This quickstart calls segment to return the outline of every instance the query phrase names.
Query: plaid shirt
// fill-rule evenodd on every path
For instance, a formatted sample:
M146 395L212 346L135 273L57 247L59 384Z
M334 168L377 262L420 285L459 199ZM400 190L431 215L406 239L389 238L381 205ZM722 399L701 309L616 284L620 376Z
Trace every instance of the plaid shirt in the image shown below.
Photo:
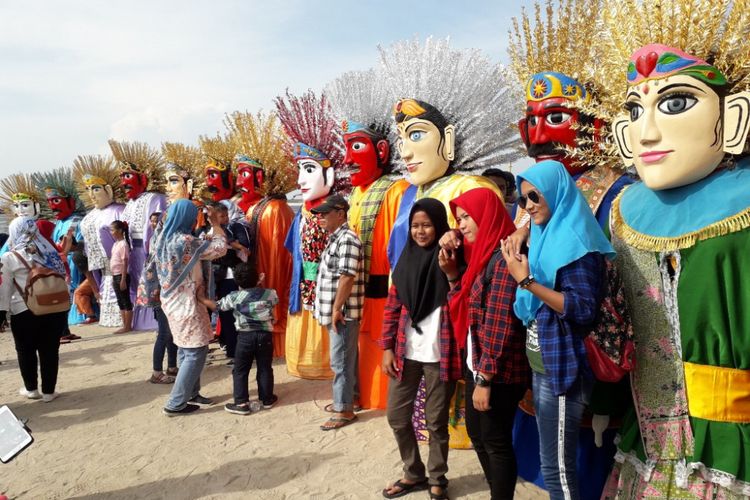
M540 348L546 374L549 378L553 392L558 396L564 394L575 381L580 372L589 378L593 377L587 360L584 339L590 332L597 317L606 288L606 270L605 257L598 253L592 252L558 270L555 289L564 295L564 311L561 316L544 303L538 311L536 318Z
M343 311L346 320L360 320L364 299L363 250L361 241L354 232L350 230L348 224L345 223L333 232L323 253L318 271L316 287L315 309L314 313L315 317L322 326L329 326L332 322L333 307L338 288L340 276L346 275L355 277L351 292L344 304Z
M279 300L275 289L251 288L231 292L217 301L217 308L223 311L232 311L236 330L244 332L255 331L273 331L273 311Z
M406 328L411 320L408 310L401 302L398 297L395 285L391 285L384 309L382 336L378 341L379 347L384 350L390 349L394 350L396 362L399 370L398 377L400 381L406 350ZM447 302L440 309L440 320L439 343L440 359L439 364L441 381L446 382L459 380L462 375L462 360L453 336Z
M525 330L522 323L513 313L513 306L518 285L509 272L504 258L498 258L489 274L490 279L487 285L486 298L482 307L482 297L485 292L484 276L487 270L478 276L473 284L469 299L469 324L473 349L472 356L472 365L475 371L494 375L492 381L499 383L528 385L530 380L530 369L525 350Z

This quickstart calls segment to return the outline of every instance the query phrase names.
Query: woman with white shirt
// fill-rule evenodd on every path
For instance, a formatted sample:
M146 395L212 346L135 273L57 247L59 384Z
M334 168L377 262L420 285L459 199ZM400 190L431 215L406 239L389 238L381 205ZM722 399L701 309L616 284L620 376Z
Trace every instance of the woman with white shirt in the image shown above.
M403 463L403 478L389 485L382 493L385 498L395 498L416 490L430 488L430 498L443 498L448 484L446 477L449 434L448 430L449 406L456 382L461 376L461 359L450 328L447 307L448 281L438 264L438 240L449 229L445 206L436 199L424 198L416 201L409 215L410 238L393 272L393 281L385 307L382 337L378 343L384 351L381 369L393 379L389 384L387 417L397 442ZM420 457L416 438L412 425L412 415L419 385L424 375L426 390L425 417L429 438L430 451L426 470Z
M10 225L8 242L10 251L2 255L2 282L0 286L0 323L4 322L6 314L10 311L10 324L15 343L19 366L24 384L19 393L30 399L42 399L47 403L58 397L55 391L58 372L60 338L67 326L67 311L39 316L35 316L27 307L21 294L18 289L25 289L29 272L27 266L42 266L66 276L65 267L56 249L44 238L40 235L34 219L27 217L16 217ZM39 393L37 372L38 366L41 373L41 394Z

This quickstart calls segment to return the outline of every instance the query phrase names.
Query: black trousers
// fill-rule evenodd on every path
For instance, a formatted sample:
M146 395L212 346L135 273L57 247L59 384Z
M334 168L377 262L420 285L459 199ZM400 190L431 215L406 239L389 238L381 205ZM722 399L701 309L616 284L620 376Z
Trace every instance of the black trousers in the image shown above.
M11 330L14 338L19 366L26 390L33 391L38 389L37 366L41 373L41 393L46 394L54 393L57 380L59 361L59 341L67 325L67 311L41 316L36 316L28 310L11 316L10 321Z
M237 333L234 322L233 310L221 311L218 312L221 323L220 337L223 343L226 347L226 355L230 358L234 358L237 344ZM237 285L233 279L224 279L219 282L217 288L217 300L238 289Z
M272 333L267 331L238 331L233 371L233 389L235 404L240 405L249 402L249 391L248 387L249 375L254 360L257 361L257 369L256 378L259 398L262 403L271 403L273 393L274 379L272 365L273 352Z
M490 486L492 500L513 499L517 475L517 466L512 441L512 428L518 404L524 393L526 388L520 385L493 383L490 394L490 410L481 413L474 408L472 400L474 388L473 374L466 370L466 399L465 418L467 431L482 467L486 479Z
M130 275L125 274L126 280L126 289L121 291L120 286L123 275L119 274L117 275L113 275L113 287L117 299L118 307L121 311L133 311L133 305L130 296Z

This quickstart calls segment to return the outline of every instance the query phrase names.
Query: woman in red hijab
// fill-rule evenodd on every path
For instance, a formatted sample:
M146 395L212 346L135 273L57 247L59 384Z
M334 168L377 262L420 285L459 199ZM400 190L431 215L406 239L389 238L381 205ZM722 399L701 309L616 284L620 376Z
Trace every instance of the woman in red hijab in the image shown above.
M512 498L516 483L517 469L512 443L512 427L517 405L530 382L530 371L525 352L525 333L522 324L512 310L518 283L510 275L500 249L500 243L516 230L501 199L492 191L486 188L478 188L466 192L450 202L452 212L459 224L467 267L466 272L459 277L454 250L441 249L439 263L452 286L449 296L449 309L456 342L466 355L466 421L467 431L491 489L492 499Z

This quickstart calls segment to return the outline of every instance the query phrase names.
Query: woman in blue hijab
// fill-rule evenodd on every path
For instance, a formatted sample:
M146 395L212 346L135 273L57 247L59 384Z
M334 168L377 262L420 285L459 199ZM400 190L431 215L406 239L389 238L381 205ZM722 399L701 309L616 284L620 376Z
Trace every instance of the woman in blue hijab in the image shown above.
M540 439L541 466L545 484L552 499L579 499L578 481L576 471L576 449L581 418L590 396L593 378L587 359L583 341L595 322L606 288L606 258L614 258L615 253L574 182L561 163L544 160L517 177L520 189L519 206L528 212L532 219L528 256L515 254L509 242L502 244L503 254L511 274L520 283L514 306L515 313L527 327L527 354L533 373L534 402Z
M212 404L211 400L200 395L200 375L204 365L209 343L213 336L207 310L200 300L205 290L203 266L199 265L200 261L209 261L224 255L227 249L226 236L219 222L219 214L208 208L208 214L211 230L205 239L193 236L192 232L198 217L198 208L188 199L180 199L170 205L162 231L155 239L154 246L157 273L160 284L161 307L168 320L174 342L178 347L179 370L169 399L163 410L166 415L173 416L192 412L202 405Z

